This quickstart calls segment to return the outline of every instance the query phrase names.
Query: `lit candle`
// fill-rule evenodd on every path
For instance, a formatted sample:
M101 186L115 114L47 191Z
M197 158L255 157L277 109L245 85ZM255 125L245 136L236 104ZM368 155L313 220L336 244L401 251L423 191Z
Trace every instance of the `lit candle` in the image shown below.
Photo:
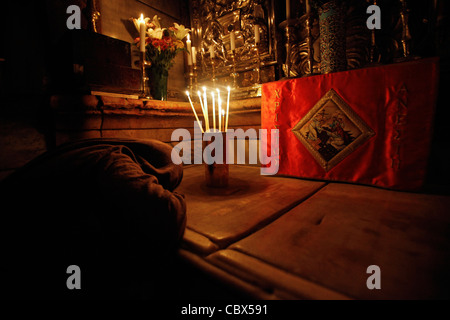
M230 32L230 48L233 52L235 49L235 34L234 30Z
M254 28L255 38L255 42L257 45L260 41L260 36L259 25L255 25Z
M309 15L310 13L310 7L309 0L306 0L306 14Z
M186 43L188 55L188 64L189 66L192 65L192 56L191 58L192 54L191 43L190 37L188 32L187 37Z
M218 110L219 126L219 130L220 132L222 127L221 125L222 121L221 123L221 112L222 114L221 102L220 91L221 90L217 89L218 101Z
M222 111L222 117L223 129L224 133L226 131L225 122L225 111L224 109L220 110Z
M219 131L222 131L222 119L221 115L222 111L221 104L221 100L219 97L219 108L218 112L219 124Z
M290 0L286 0L286 20L289 21L290 19Z
M144 14L141 14L139 19L140 35L140 50L141 52L145 52L145 40L146 28L145 21L143 15Z
M197 92L200 102L203 114L205 114L204 106L203 103L201 93L202 92L198 91Z
M189 93L189 91L186 91L186 95L187 95L192 109L198 124L202 132L203 134L204 132L204 131L201 125L198 117L194 107L191 99Z
M207 102L207 98L206 87L203 87L204 95L203 94L204 102L204 107L207 118L206 122L207 124L207 130L209 130L209 115Z
M224 131L226 131L228 127L228 120L229 110L230 94L231 90L229 86L227 88L228 93L227 102L226 119Z
M209 48L210 54L211 59L215 58L214 46L212 44Z
M197 91L198 98L200 101L200 107L202 108L203 118L204 120L205 118L205 130L208 131L209 127L208 122L208 118L206 114L205 108L203 104L202 95L200 92L201 91Z
M195 66L196 62L196 47L192 47L192 51L191 53L192 57L192 61Z
M212 103L213 117L213 129L214 131L216 130L216 126L215 109L215 101L214 92L211 92L212 99Z
M201 93L202 92L198 91L197 92L201 106L205 122L205 128L207 132L209 129L209 121L208 117L207 110L205 110L202 99Z

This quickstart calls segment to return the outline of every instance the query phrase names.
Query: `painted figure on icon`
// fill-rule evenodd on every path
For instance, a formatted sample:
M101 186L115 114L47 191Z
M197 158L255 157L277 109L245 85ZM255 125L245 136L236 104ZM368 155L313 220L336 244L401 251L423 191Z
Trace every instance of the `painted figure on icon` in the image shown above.
M333 103L328 103L316 113L308 123L303 127L304 135L313 148L318 151L325 161L329 161L331 159L358 137L361 133L352 123L342 111Z

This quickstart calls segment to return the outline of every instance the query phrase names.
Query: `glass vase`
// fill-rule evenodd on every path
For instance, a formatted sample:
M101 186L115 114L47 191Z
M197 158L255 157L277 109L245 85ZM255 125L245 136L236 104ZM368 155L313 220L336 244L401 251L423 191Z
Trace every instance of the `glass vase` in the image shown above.
M153 99L158 100L167 101L167 93L168 73L168 69L161 66L156 65L152 65L147 71L147 73L149 80L150 93Z

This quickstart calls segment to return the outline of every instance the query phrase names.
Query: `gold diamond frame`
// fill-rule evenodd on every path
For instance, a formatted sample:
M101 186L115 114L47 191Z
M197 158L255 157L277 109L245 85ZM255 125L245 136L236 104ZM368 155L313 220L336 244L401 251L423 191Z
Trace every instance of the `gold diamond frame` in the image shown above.
M307 149L326 172L330 170L350 154L357 148L376 134L333 89L330 89L316 104L291 130ZM333 157L327 162L318 151L310 144L305 136L301 133L301 129L330 101L332 101L337 107L362 133L353 141L341 150Z

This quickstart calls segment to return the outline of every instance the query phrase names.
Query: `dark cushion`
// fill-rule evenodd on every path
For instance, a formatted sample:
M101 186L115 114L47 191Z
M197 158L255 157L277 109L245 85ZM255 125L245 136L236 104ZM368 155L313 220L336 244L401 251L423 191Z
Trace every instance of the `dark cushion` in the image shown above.
M159 141L148 140L95 139L66 144L37 158L4 180L0 186L3 206L2 223L2 251L7 258L2 275L10 286L3 286L3 292L10 295L52 297L135 297L148 294L154 280L155 267L162 267L174 253L182 237L186 221L186 210L184 197L174 191L182 179L183 167L173 164L171 157L171 147ZM67 290L66 280L70 276L65 272L69 265L78 265L82 271L81 290Z

